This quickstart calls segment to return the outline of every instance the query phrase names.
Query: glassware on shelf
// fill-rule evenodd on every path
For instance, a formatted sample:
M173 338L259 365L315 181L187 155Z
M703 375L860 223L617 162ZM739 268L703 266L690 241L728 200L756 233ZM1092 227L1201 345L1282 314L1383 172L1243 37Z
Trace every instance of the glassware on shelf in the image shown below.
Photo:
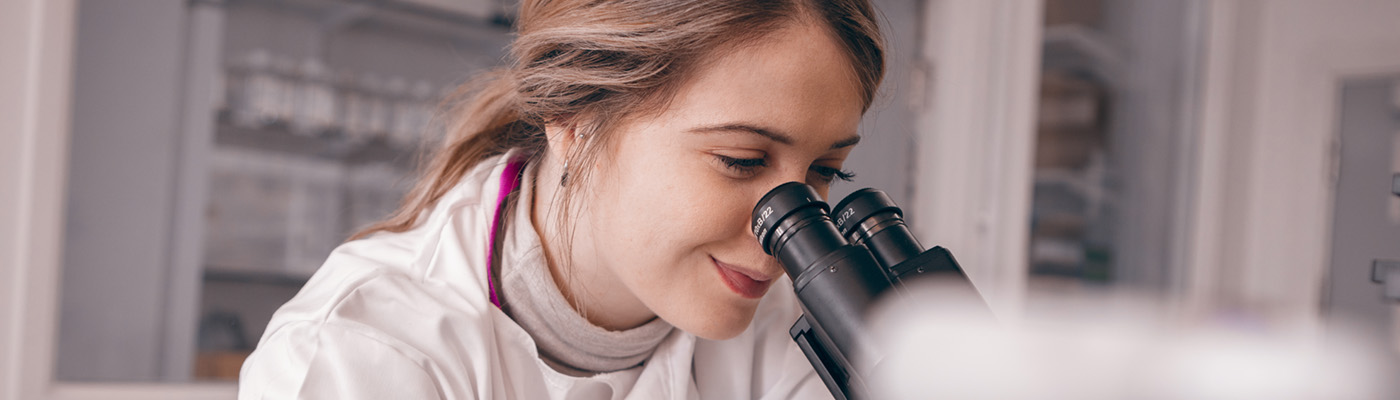
M288 217L285 223L287 235L287 250L283 266L286 273L295 276L308 276L315 272L333 249L345 239L341 215L344 208L345 168L339 164L308 158L289 159L293 178L296 182L288 198Z
M208 94L209 98L207 99L212 106L214 111L226 111L231 109L231 91L236 84L238 79L236 69L231 67L226 67L213 77L217 80L211 86L212 90Z
M438 101L444 92L428 80L410 81L407 77L395 76L386 78L373 73L340 70L335 71L316 59L307 59L297 63L289 58L258 49L250 52L238 62L229 65L225 74L226 106L222 107L234 125L251 130L283 133L334 140L336 145L358 146L378 140L400 150L416 148L426 135L436 134L432 125Z
M351 71L338 71L335 76L335 92L337 97L336 120L336 126L344 139L353 144L365 143L370 138L364 127L363 118L367 93L361 91L357 82L357 76Z
M209 202L206 211L205 246L205 264L211 267L228 271L262 272L280 269L287 244L284 225L290 215L287 208L295 182L287 178L282 158L269 153L217 148L210 158L210 185Z
M239 126L256 129L271 125L280 119L286 82L273 68L274 58L272 54L261 48L250 52L240 61L230 66L230 76L227 83L230 87L228 93L231 98L228 103L232 121Z
M272 152L221 148L215 150L211 159L210 202L206 214L205 265L224 271L282 274L302 277L310 275L345 237L344 219L345 167L339 163Z
M307 136L315 136L330 130L336 125L336 98L329 69L320 61L313 59L307 59L302 62L297 71L297 79L292 87L291 97L293 101L290 108L291 112L290 125L294 133Z
M354 125L353 130L358 136L367 140L384 136L387 130L390 110L387 102L383 95L383 79L372 73L361 73L356 81L355 87L359 95L357 104L347 110Z
M274 54L272 58L271 70L280 80L281 84L277 93L277 101L274 113L276 122L285 126L290 124L296 113L297 104L299 100L298 63L292 58L286 56Z
M429 127L435 102L433 85L426 81L418 81L396 98L394 109L394 127L392 136L394 143L402 148L417 148Z
M389 107L390 115L386 138L391 143L397 146L401 146L412 141L409 138L413 135L412 129L414 121L413 110L413 100L409 94L409 85L407 79L395 75L387 80L382 93Z

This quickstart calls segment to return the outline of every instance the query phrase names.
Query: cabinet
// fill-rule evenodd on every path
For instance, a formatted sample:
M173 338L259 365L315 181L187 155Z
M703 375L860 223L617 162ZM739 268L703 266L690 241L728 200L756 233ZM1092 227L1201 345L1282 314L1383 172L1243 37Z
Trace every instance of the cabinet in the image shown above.
M503 0L244 0L172 2L79 1L72 146L57 377L69 381L177 381L236 378L237 366L255 344L275 309L295 294L331 250L359 228L388 215L409 186L420 154L442 132L437 105L444 94L478 72L498 65L509 42L510 4Z

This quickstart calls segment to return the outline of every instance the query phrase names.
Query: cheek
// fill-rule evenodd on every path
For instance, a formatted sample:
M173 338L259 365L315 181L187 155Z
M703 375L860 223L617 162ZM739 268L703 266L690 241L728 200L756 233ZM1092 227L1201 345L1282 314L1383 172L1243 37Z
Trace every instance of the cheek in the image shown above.
M716 173L710 167L675 157L668 157L658 151L630 160L619 160L617 172L608 186L613 195L605 197L598 208L609 210L599 219L610 226L608 232L598 233L614 236L618 243L636 251L643 249L657 257L675 258L694 251L696 247L734 235L743 226L747 211L742 204L745 196L734 186L715 181Z
M627 157L616 157L613 172L599 188L607 191L591 209L595 212L597 253L616 275L641 295L669 293L707 287L714 274L708 255L715 253L732 254L737 242L743 240L748 231L748 216L752 207L747 187L722 175L698 156L652 151L633 153Z
M723 338L741 332L752 317L756 303L739 298L723 286L708 256L745 254L742 240L754 241L748 233L748 216L757 198L749 184L725 177L701 155L661 151L665 146L653 144L648 151L637 151L615 158L610 176L600 178L598 202L589 208L596 226L594 244L600 258L631 293L660 317L689 332Z

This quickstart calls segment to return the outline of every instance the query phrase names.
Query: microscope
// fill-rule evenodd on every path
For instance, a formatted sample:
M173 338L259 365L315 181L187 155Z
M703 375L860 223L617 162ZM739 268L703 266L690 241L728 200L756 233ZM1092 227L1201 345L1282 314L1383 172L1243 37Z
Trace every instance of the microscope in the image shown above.
M913 235L903 219L903 212L884 192L869 188L856 191L837 204L833 212L812 187L798 182L790 182L772 189L758 203L752 213L752 229L766 253L777 258L790 278L804 313L788 331L832 394L839 400L871 398L869 381L880 372L881 362L888 349L881 348L871 337L868 316L874 303L904 296L911 283L924 280L940 280L940 290L948 292L990 319L990 311L949 251L937 246L926 250Z

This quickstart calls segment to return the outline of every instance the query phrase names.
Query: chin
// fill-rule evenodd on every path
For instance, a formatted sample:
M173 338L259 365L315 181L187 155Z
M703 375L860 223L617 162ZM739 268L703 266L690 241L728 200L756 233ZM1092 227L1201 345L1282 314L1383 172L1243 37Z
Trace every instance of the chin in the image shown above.
M682 330L704 339L717 341L730 339L736 337L747 329L754 317L756 307L749 306L744 308L719 311L702 312L698 315L692 315L684 321L676 321L671 324Z

